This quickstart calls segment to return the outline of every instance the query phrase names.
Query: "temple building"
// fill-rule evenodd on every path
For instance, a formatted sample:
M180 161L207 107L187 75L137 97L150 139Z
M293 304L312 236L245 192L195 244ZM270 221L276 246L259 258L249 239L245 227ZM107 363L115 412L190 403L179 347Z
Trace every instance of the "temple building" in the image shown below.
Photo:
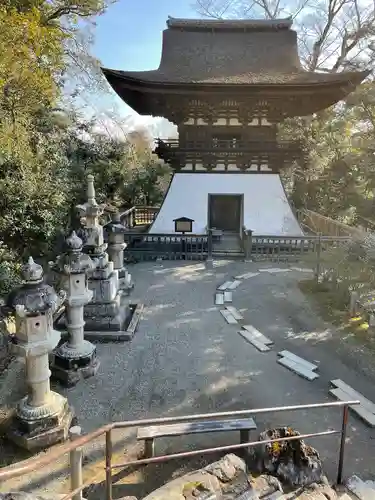
M302 231L291 209L280 178L280 171L294 162L304 163L303 150L297 141L281 142L277 139L277 125L288 117L311 115L332 105L344 98L367 76L367 72L320 73L304 71L298 56L296 32L291 29L292 19L270 20L197 20L169 18L163 36L161 63L158 69L147 71L122 71L102 68L107 80L120 97L139 114L166 118L178 126L179 139L173 140L157 140L155 153L173 168L174 174L160 211L150 229L150 233L175 233L175 219L183 217L193 220L192 233L205 233L208 227L230 233L240 233L244 226L259 235L301 235Z

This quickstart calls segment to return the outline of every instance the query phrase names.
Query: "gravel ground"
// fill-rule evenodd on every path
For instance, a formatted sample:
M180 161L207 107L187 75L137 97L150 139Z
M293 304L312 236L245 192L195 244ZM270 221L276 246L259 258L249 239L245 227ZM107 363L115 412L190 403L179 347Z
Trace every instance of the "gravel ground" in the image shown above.
M244 313L246 322L256 327L276 343L271 352L262 355L238 334L236 325L228 325L214 304L215 287L234 275L268 266L254 263L220 261L210 270L200 263L145 263L135 265L131 270L137 284L131 300L145 303L144 314L135 337L132 342L97 344L101 365L97 376L69 389L57 388L73 405L84 432L89 432L110 421L261 407L267 407L328 401L329 380L339 377L375 402L374 357L350 338L341 338L335 330L320 319L299 290L297 281L305 276L297 271L274 274L264 273L243 282L233 293L233 305ZM135 493L140 497L172 476L206 463L202 458L193 462L175 462L163 467L150 466L118 475L114 498ZM375 469L375 432L351 416L348 435L345 468L347 474L358 473L364 478L370 478ZM302 432L312 432L340 426L341 416L337 410L316 410L307 412L267 414L256 418L259 430L269 426L290 425ZM0 485L0 492L17 488L29 491L68 491L64 479L66 463L61 461L33 475L32 479L25 477ZM233 442L233 435L203 435L198 438L179 437L157 441L157 453L177 451L197 447L206 447ZM287 349L319 365L320 378L313 382L306 381L276 363L277 351ZM330 437L312 441L322 455L328 476L334 481L337 461L338 439ZM123 461L125 448L133 455L140 449L134 445L134 431L115 431L115 461ZM85 478L102 470L102 441L85 448ZM0 403L10 404L15 397L4 379L0 389ZM9 456L14 450L6 447L4 455ZM100 490L94 498L103 498Z

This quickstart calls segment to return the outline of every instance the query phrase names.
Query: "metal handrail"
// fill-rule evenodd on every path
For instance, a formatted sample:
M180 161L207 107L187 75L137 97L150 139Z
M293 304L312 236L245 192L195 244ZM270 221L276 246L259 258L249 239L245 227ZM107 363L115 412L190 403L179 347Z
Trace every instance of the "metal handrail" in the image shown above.
M106 500L113 500L112 493L112 470L133 465L140 465L150 463L161 462L173 459L223 451L227 451L257 446L274 442L289 441L336 434L341 434L337 480L338 485L342 482L346 432L348 417L349 406L361 404L356 400L344 402L340 401L332 402L246 410L241 410L193 415L115 422L104 426L86 435L52 449L42 456L28 460L0 469L0 482L24 475L49 464L69 452L76 450L105 434L107 439L105 448L106 456ZM131 428L152 425L198 421L208 419L218 419L222 418L267 413L274 413L312 409L329 408L342 406L343 410L341 430L331 430L282 438L251 442L192 451L144 459L117 464L112 464L112 430L122 428ZM92 482L92 477L90 480L75 489L65 496L62 500L69 500L73 498Z

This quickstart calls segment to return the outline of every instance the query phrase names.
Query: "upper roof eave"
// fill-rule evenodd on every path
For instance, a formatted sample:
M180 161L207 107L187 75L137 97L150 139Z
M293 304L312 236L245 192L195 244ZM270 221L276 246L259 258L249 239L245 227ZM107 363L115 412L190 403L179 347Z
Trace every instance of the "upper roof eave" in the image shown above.
M292 17L277 19L236 19L232 20L224 19L200 19L178 18L169 17L166 23L168 28L173 29L180 29L219 30L237 29L241 30L245 29L252 30L264 30L289 29L293 23Z

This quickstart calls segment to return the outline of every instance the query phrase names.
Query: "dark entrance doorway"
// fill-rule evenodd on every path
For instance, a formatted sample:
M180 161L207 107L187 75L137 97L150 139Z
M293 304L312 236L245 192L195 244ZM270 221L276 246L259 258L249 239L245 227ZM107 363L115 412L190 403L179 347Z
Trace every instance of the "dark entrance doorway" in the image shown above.
M241 224L242 201L243 195L209 194L209 227L232 232L240 232Z

